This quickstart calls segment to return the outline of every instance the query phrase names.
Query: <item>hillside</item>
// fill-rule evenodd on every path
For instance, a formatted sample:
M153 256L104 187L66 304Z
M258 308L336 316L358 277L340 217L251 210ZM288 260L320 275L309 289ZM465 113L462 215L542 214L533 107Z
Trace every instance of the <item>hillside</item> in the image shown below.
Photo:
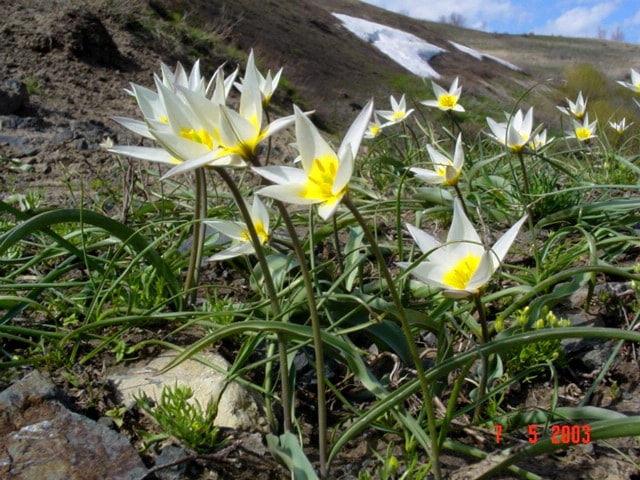
M447 86L455 76L459 76L464 94L491 100L514 98L533 85L544 82L536 91L541 97L548 98L554 105L565 96L556 90L562 83L564 70L572 65L589 64L612 79L621 79L628 75L629 68L640 64L640 46L599 40L521 35L492 34L431 22L413 19L353 0L302 1L270 0L264 3L250 0L227 2L220 0L161 0L155 5L162 5L167 11L182 12L186 21L205 29L225 16L233 25L230 39L245 51L252 47L259 51L265 65L273 69L284 66L286 76L309 103L330 123L335 120L344 121L349 115L349 106L362 104L369 96L384 97L390 93L401 94L406 89L415 94L432 95L429 81L426 86L398 64L344 28L332 13L337 12L393 27L415 35L447 51L429 62L442 76L442 84ZM494 61L488 60L479 61L452 47L450 40L517 65L522 71L516 72Z
M459 75L469 122L483 128L486 115L500 115L500 110L515 104L528 89L535 87L522 102L536 104L536 118L559 131L557 104L575 93L562 82L570 65L590 64L604 78L596 81L592 90L587 82L585 94L613 95L614 101L602 115L608 117L613 108L632 118L638 115L628 93L613 82L627 77L629 68L640 65L640 46L597 40L491 34L411 19L352 0L300 1L149 0L113 1L94 0L81 7L71 0L22 0L15 2L0 1L6 13L0 27L0 79L22 82L30 97L13 115L3 117L0 135L0 155L30 166L26 167L4 162L2 178L12 190L27 184L39 187L60 186L65 192L80 179L101 176L100 169L113 159L98 146L107 136L125 142L138 141L109 120L112 115L138 116L136 109L123 92L131 82L149 86L162 61L172 64L179 60L188 65L200 57L207 75L225 60L230 69L244 62L249 49L255 49L261 69L284 67L284 79L274 100L281 115L290 113L292 102L317 111L314 120L327 131L338 132L370 97L377 97L377 108L387 108L389 94L407 93L410 103L432 97L430 82L414 75L344 27L332 13L337 12L407 31L446 51L428 61L442 77L440 82L444 87ZM489 59L480 60L451 46L450 40L517 65L519 72ZM424 110L424 115L437 117L438 113ZM23 172L19 177L10 172L17 169Z

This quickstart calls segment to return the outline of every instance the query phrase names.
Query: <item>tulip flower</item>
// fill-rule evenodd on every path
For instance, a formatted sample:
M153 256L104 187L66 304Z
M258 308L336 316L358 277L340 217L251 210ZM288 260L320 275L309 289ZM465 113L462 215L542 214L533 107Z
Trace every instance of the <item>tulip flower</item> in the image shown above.
M407 119L414 110L412 108L407 112L406 105L406 99L404 94L397 102L393 96L390 97L391 106L391 110L380 110L376 111L376 115L388 121L384 126L389 126L394 124L399 123Z
M452 111L465 112L464 108L458 103L461 94L462 88L458 86L458 76L453 81L448 91L443 88L435 82L432 81L432 87L436 97L436 99L423 101L421 103L426 106L435 107L443 111Z
M268 70L266 76L263 76L259 71L255 65L253 50L251 50L247 63L247 71L251 69L254 70L255 74L258 78L259 90L261 94L262 104L265 108L269 105L272 96L279 83L283 70L282 68L272 77L270 69ZM243 85L237 82L236 87L241 93L243 89Z
M533 135L531 139L528 143L528 146L531 150L540 152L542 150L552 142L556 138L554 137L547 139L547 130L545 129L540 132Z
M522 152L522 151L530 140L532 136L533 108L532 106L524 116L520 109L512 117L508 117L507 122L499 123L491 118L487 118L487 122L492 132L489 136L497 142L506 146L516 153Z
M573 117L578 120L582 120L585 114L586 110L587 100L584 99L581 90L578 94L575 104L570 99L566 98L568 104L568 108L560 106L556 107L564 114Z
M407 226L412 237L422 252L428 254L424 262L420 262L410 273L424 283L443 289L445 295L454 298L463 298L474 295L478 295L504 260L507 252L513 242L526 218L526 215L513 225L494 245L491 249L485 249L478 234L465 214L460 200L456 198L454 202L454 208L452 224L445 244L442 244L429 234L411 225ZM406 269L412 265L408 262L399 262L399 267Z
M453 159L450 158L441 153L431 145L427 145L427 150L435 169L431 170L417 167L413 167L409 169L418 178L430 184L456 185L460 176L464 162L464 154L461 135L459 135L456 142Z
M609 120L609 124L613 130L615 130L618 135L622 135L634 122L632 122L628 124L626 124L626 118L622 118L622 120L618 122L610 121Z
M589 119L588 114L584 114L586 115L581 123L573 119L573 131L567 131L567 138L574 138L583 143L588 143L591 139L596 137L597 120L589 123Z
M292 115L275 120L263 128L263 113L262 98L259 87L259 76L255 67L247 69L242 85L242 91L239 108L237 112L225 105L190 102L190 107L201 115L199 118L204 119L208 114L210 118L217 120L215 126L215 139L218 143L219 151L215 152L216 165L225 166L244 166L246 162L255 163L259 143L279 131L293 123L295 117ZM213 164L206 156L187 161L177 166L167 173L164 178L183 172Z
M370 121L364 134L364 138L368 139L372 139L378 137L381 133L384 127L388 125L382 125L376 113L374 113L374 117L373 121Z
M255 253L255 248L251 241L249 231L246 223L240 222L217 220L203 222L208 226L234 241L234 245L210 257L209 260L214 261L229 259L237 256ZM251 220L262 245L265 245L269 240L269 216L266 207L258 197L254 197L252 208L250 212Z
M180 165L184 162L198 160L199 165L241 166L245 163L226 157L219 144L216 124L219 117L217 103L225 101L229 90L229 82L224 79L224 73L220 67L209 83L217 85L210 99L206 96L207 88L199 72L199 67L195 66L188 77L180 64L174 74L163 64L162 69L162 78L155 76L156 91L134 84L129 92L136 100L143 115L144 121L120 117L113 117L117 122L135 133L158 142L162 148L119 145L108 148L111 152L141 159L174 165Z
M295 128L302 169L288 166L280 166L258 167L252 170L275 184L261 189L256 193L289 203L304 205L318 204L319 215L326 220L333 215L347 191L354 167L354 161L373 110L373 102L369 101L352 124L344 138L337 154L322 137L316 127L299 108L295 107Z
M622 81L618 81L619 84L631 90L636 93L640 93L640 73L633 69L631 69L631 82Z

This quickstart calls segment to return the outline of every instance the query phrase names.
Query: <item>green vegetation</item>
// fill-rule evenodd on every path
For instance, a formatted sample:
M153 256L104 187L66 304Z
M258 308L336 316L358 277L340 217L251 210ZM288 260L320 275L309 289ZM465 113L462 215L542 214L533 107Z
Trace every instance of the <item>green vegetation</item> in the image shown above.
M176 385L163 387L160 398L157 402L145 395L137 398L136 402L139 407L156 420L165 437L172 436L178 439L186 445L201 453L209 452L219 447L225 443L225 439L221 437L220 429L213 424L217 414L217 403L211 400L204 409L197 400L193 400L193 391L188 387ZM152 441L162 440L162 436L151 436Z
M602 328L570 326L556 310L573 292L613 279L640 281L636 266L627 261L640 244L635 229L639 213L637 135L629 129L615 142L598 133L609 128L599 117L598 131L545 132L515 104L496 105L495 123L475 123L488 112L437 112L435 123L417 98L383 113L379 134L361 140L374 107L365 104L340 147L328 144L301 110L295 113L297 150L269 149L267 117L269 83L251 62L244 72L240 112L226 105L221 91L205 92L206 79L187 84L185 75L164 79L170 86L161 96L142 90L134 92L142 105L155 134L175 147L166 159L159 150L136 152L180 169L125 203L126 211L116 220L94 208L50 209L32 192L0 203L0 366L7 371L29 366L73 372L76 364L126 362L161 346L179 351L173 366L214 345L224 345L233 357L229 381L239 379L264 398L272 428L282 424L283 435L268 437L269 450L302 478L327 477L338 454L363 433L387 439L387 450L375 452L380 464L359 478L442 478L440 454L451 451L493 461L481 479L504 468L530 479L541 478L514 465L524 456L546 454L567 446L545 441L529 445L519 432L532 423L552 425L577 420L590 422L593 440L640 434L640 417L612 418L606 410L582 408L606 377L602 372L579 406L561 407L552 402L529 409L511 401L511 387L534 380L541 364L558 373L562 367L561 338L595 338L639 342L637 305L629 310L629 319ZM163 436L172 435L199 452L212 452L224 442L213 423L218 405L191 403L192 391L180 385L165 388L155 406L149 398L139 398L138 405L157 420ZM318 432L316 474L300 443L304 430L299 397L315 402ZM599 107L605 80L584 66L571 72L590 96L588 109ZM295 355L308 356L315 373L314 383L298 377L292 366ZM516 448L494 457L493 426L504 426L505 443ZM472 426L490 448L473 448L459 439ZM181 34L182 12L164 12L172 34ZM219 254L213 265L225 273L203 276L202 260ZM325 377L327 359L340 366L340 380ZM102 181L94 181L98 206L102 189L114 195ZM263 169L267 161L298 170ZM120 409L109 411L120 423L128 420ZM375 363L391 358L394 366L380 370ZM554 376L552 398L557 398L558 376ZM329 400L335 415L327 417ZM224 87L223 77L212 83Z

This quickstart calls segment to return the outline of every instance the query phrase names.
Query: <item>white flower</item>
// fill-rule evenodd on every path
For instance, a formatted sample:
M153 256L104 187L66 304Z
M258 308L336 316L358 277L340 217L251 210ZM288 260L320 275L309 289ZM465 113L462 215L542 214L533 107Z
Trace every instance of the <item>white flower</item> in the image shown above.
M383 126L387 126L402 122L408 118L410 114L415 110L411 109L407 111L406 106L406 99L404 94L397 102L393 96L390 96L391 110L380 110L376 111L376 114L388 122Z
M621 135L635 122L632 122L628 124L626 124L626 118L622 118L622 120L618 122L610 121L609 120L609 124L617 133L617 134Z
M453 111L464 112L465 110L458 102L461 94L462 88L458 86L458 76L453 81L448 91L443 88L435 82L432 81L432 87L436 97L436 100L426 100L421 102L423 105L428 106L435 107L443 111Z
M144 121L120 117L113 117L117 122L135 133L158 142L162 148L119 145L108 148L111 152L136 158L179 166L184 162L196 160L199 165L234 166L241 166L245 164L233 158L226 158L218 142L217 126L219 115L219 102L224 102L228 93L229 82L225 82L224 73L220 67L211 80L215 86L211 99L207 98L206 88L199 72L198 62L188 77L179 63L175 74L162 64L162 77L154 76L156 91L134 84L128 92L136 99L142 113Z
M499 123L495 121L491 118L487 118L487 122L492 132L489 136L499 143L506 146L515 152L521 152L530 140L532 136L533 106L524 115L520 109L512 117L508 117L507 122Z
M220 220L204 221L204 223L208 226L221 233L234 241L234 245L214 255L208 259L212 261L223 260L242 255L255 253L255 248L251 241L249 231L246 223ZM252 208L250 214L253 225L262 246L269 242L269 217L267 209L258 197L254 197Z
M454 210L452 224L445 244L442 244L429 234L411 225L407 226L412 237L422 252L428 255L424 261L419 263L410 273L422 282L444 289L445 295L455 298L462 298L479 293L502 263L507 252L513 242L526 218L526 215L513 225L494 245L491 249L484 249L479 236L466 216L460 201L457 197L454 201ZM406 269L412 265L408 262L399 262L399 267Z
M421 179L428 183L433 184L456 185L460 176L465 161L461 135L459 135L456 142L453 159L442 154L431 145L426 147L434 167L434 170L415 167L408 169L414 173L416 177Z
M596 137L597 120L589 123L589 118L586 113L582 123L576 120L573 120L573 130L566 132L568 138L574 138L584 143L588 143L591 139Z
M584 116L586 111L587 99L584 99L581 90L578 95L575 103L570 100L571 99L566 98L568 105L568 109L567 107L557 106L558 110L559 110L564 114L575 118L581 120Z
M386 125L382 125L376 113L374 113L374 117L373 121L370 121L364 134L364 138L368 139L372 139L377 137L381 134L383 129Z
M622 81L618 81L619 84L631 90L636 93L640 93L640 73L633 69L631 69L631 82Z
M365 107L352 124L344 138L337 154L322 137L315 126L300 109L294 106L296 134L302 169L293 167L283 166L258 167L253 170L275 184L261 189L256 193L289 203L305 205L318 204L318 212L325 221L333 215L347 191L354 167L354 161L373 110L373 102L369 101Z

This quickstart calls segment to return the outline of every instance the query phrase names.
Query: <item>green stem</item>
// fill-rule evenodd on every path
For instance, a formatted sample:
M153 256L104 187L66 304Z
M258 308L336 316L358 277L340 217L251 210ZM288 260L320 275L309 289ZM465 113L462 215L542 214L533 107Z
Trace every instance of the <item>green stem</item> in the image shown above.
M338 228L337 221L335 215L332 218L333 234L334 240L334 244L339 271L340 275L344 270L344 260L342 254L338 232Z
M458 184L457 182L454 186L457 195L460 200L463 210L467 218L470 218L469 213L467 209L466 203L463 196Z
M442 478L439 461L439 446L435 415L433 404L433 399L429 385L426 380L424 368L413 337L403 304L397 291L384 257L367 223L351 200L348 195L342 200L354 216L356 220L361 226L369 244L378 262L380 271L387 283L389 293L397 310L397 317L399 318L403 332L409 346L410 354L415 366L423 395L424 404L426 409L429 434L431 440L432 460L434 468L434 479L439 480Z
M488 355L481 355L481 372L477 395L476 396L476 403L474 411L472 423L476 424L479 419L482 409L482 404L481 400L484 396L486 392L489 365L488 364ZM473 296L481 327L481 336L480 343L485 344L488 342L489 338L488 328L485 309L481 299L480 293Z
M523 151L521 150L517 152L517 154L521 167L523 178L523 186L526 198L524 204L528 218L527 219L528 225L532 240L532 248L537 272L539 272L539 252L537 247L534 223L533 213L530 202L531 198L530 184L523 156Z
M195 169L195 197L194 216L192 234L193 238L187 273L185 280L184 288L185 302L189 305L195 302L201 262L203 250L205 234L205 229L202 220L207 216L207 197L206 176L204 167Z
M233 179L225 169L220 167L214 167L214 170L218 173L229 188L240 211L241 215L245 222L259 263L264 274L265 286L274 316L278 317L280 313L280 306L277 294L269 268L261 241L256 231L252 218L241 193ZM292 431L292 424L291 417L292 413L291 404L291 393L289 387L289 378L287 354L286 341L286 337L281 333L277 333L277 339L279 356L281 383L281 390L283 414L284 431L288 432Z
M317 390L318 439L320 478L327 478L327 420L325 386L324 369L324 356L321 327L315 299L315 294L311 275L306 262L304 252L293 223L284 204L279 201L274 201L289 233L295 254L298 260L308 300L314 350Z

